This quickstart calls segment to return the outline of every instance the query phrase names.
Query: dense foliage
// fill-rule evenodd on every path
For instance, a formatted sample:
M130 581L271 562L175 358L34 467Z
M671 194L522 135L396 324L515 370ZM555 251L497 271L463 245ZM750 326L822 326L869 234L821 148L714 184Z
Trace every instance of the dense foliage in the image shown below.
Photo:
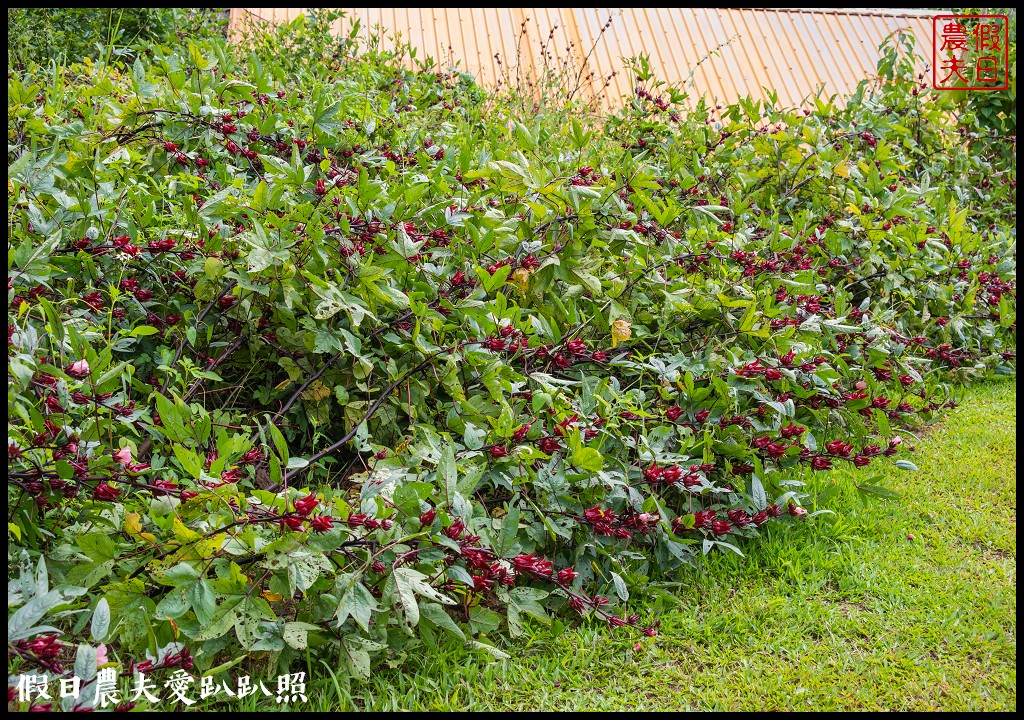
M9 145L9 672L77 673L95 688L96 643L123 674L181 667L206 673L250 656L272 672L314 652L348 677L366 677L377 659L397 661L448 634L499 657L498 638L566 609L654 635L656 619L630 615L627 599L654 577L673 577L709 550L738 551L777 524L805 520L799 474L889 461L912 470L898 428L934 418L970 377L1015 371L1015 138L994 135L913 74L907 37L885 48L878 79L845 103L820 99L798 111L747 101L717 111L656 83L638 62L636 96L597 125L558 112L518 118L463 76L405 70L404 56L329 38L326 24L299 23L233 48L220 41L161 46L129 63L94 61L9 76Z
M8 68L22 70L28 65L53 61L68 63L99 55L103 58L133 59L138 52L145 53L151 44L174 39L224 36L226 29L226 12L201 9L159 8L72 8L34 7L32 8L8 8Z

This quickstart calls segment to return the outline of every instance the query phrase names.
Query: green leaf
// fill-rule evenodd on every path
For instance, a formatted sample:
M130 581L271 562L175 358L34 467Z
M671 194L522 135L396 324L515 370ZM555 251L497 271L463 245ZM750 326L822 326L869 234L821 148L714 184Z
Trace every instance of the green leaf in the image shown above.
M172 446L175 456L185 471L195 479L200 479L203 468L203 462L195 452L177 443Z
M487 270L479 267L475 268L475 272L480 279L482 285L486 292L490 293L505 283L513 268L509 265L504 265L496 270L493 275L487 272Z
M199 622L205 626L210 624L213 619L216 608L216 598L213 589L206 581L200 579L188 586L186 593L187 599ZM227 625L229 629L233 621Z
M268 209L268 203L270 195L270 190L265 180L261 180L258 184L254 192L250 206L254 212L261 214Z
M198 641L211 640L222 636L229 632L236 625L237 619L237 614L234 609L227 609L227 610L215 613L210 617L209 622L201 625L199 630L192 638Z
M8 639L11 643L35 634L34 626L45 614L56 607L64 604L85 593L85 588L64 586L49 591L43 595L35 597L30 600L10 617L8 623Z
M267 427L267 431L275 447L277 454L281 461L286 463L289 459L288 446L280 430L272 423L268 423Z
M731 543L719 540L715 540L717 541L713 541L715 545L722 547L735 553L741 557L745 557L744 554L738 547Z
M467 421L463 437L463 441L467 448L473 450L477 450L483 447L487 435L487 431Z
M444 595L429 585L427 581L427 576L411 568L405 567L400 567L393 570L393 577L397 595L410 625L415 626L419 623L420 612L416 596L417 595L445 604L454 605L456 601Z
M538 588L526 587L516 587L508 592L508 609L507 621L511 637L521 637L525 632L521 617L524 614L528 614L544 623L550 622L550 617L539 601L547 597L549 592Z
M289 647L298 650L306 649L308 642L308 633L312 631L314 632L320 629L319 626L303 622L285 622L282 638Z
M332 135L340 129L344 127L342 123L334 122L334 118L338 115L341 109L341 102L337 101L325 107L319 108L312 121L314 126L328 135Z
M348 668L352 676L364 682L369 680L372 667L370 655L364 648L355 645L350 647L350 644L343 641Z
M495 631L499 628L502 622L502 616L498 613L481 605L471 607L469 623L471 630L475 633L486 635Z
M500 556L507 556L513 553L519 529L519 523L521 512L518 503L518 494L508 503L508 513L501 518L501 531L498 537L498 541L494 547L495 552Z
M756 509L762 509L766 507L768 503L767 499L767 495L760 479L756 474L752 474L751 479L751 499Z
M90 627L90 633L92 638L97 641L102 642L106 636L110 625L110 608L106 598L101 598L97 604L92 617Z
M425 602L420 605L420 611L423 619L459 638L465 640L465 635L455 622L448 614L441 605L435 603Z
M470 640L468 646L474 649L480 650L490 655L494 661L509 659L512 657L507 653L490 644L477 640Z
M438 463L437 473L440 485L444 492L446 501L450 505L457 487L458 478L457 467L453 447L451 443L447 443L442 451L441 457Z
M310 589L323 572L330 572L334 567L323 553L318 551L307 548L298 547L289 550L268 560L267 564L270 569L286 569L290 593L293 594L297 590L304 593Z
M337 620L337 627L341 627L348 617L352 617L355 621L364 631L368 632L372 613L379 608L376 600L365 586L358 580L358 576L354 574L339 575L336 581L336 586L341 595L341 599L335 613Z
M612 572L611 575L614 589L617 596L624 602L629 599L629 593L628 588L624 580L619 574Z
M60 319L59 314L54 306L44 297L40 297L39 300L40 305L43 309L47 319L47 327L49 330L59 342L63 342L65 335L64 328L64 324Z
M865 494L872 495L888 499L900 499L901 495L897 492L879 485L873 484L865 483L856 485L858 491ZM881 476L877 476L879 479Z
M592 448L581 446L573 451L571 461L573 465L583 470L588 470L594 472L600 471L603 468L604 462L603 456L596 450Z
M80 644L77 649L73 672L74 676L78 677L82 680L83 684L95 678L97 671L97 667L96 648L88 644Z

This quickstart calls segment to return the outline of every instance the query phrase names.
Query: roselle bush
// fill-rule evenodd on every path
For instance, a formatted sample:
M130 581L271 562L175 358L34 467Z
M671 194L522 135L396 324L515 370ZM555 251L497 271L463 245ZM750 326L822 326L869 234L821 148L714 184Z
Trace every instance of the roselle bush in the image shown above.
M719 110L656 82L639 62L636 95L597 124L556 111L523 118L462 75L404 70L404 53L330 39L325 23L277 29L277 43L299 32L310 52L272 54L266 34L234 47L215 41L162 48L130 65L92 62L9 78L9 598L9 671L95 675L94 645L102 641L122 674L176 667L208 672L247 656L281 670L311 651L346 675L367 678L374 662L433 647L446 634L500 658L499 640L560 613L576 613L654 636L657 618L633 616L626 601L654 578L678 578L707 551L740 552L777 524L807 521L799 479L804 473L890 462L911 470L900 428L930 422L952 403L964 381L1015 368L1015 137L995 136L914 75L905 38L885 49L877 82L865 82L848 102L818 98L799 111L745 100Z

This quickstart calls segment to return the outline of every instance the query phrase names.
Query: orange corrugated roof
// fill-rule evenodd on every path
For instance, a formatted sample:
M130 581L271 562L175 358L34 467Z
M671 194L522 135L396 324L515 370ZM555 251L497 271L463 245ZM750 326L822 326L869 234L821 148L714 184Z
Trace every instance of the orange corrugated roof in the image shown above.
M797 106L823 86L826 95L850 93L859 81L875 73L879 46L887 35L903 27L912 31L924 56L929 53L933 12L912 10L640 8L342 8L348 15L337 24L339 32L358 18L365 32L377 25L392 35L398 33L416 49L418 59L433 58L442 70L458 59L460 70L471 73L481 85L495 86L517 70L534 81L545 67L566 62L580 73L580 93L585 97L600 96L613 105L632 90L632 77L624 71L623 58L647 53L656 78L687 85L693 97L706 94L712 99L729 103L745 95L765 99L764 87L775 90L784 106ZM304 8L232 8L232 26L253 17L275 23L292 21ZM541 56L542 42L547 44L548 58ZM612 25L601 32L610 16Z

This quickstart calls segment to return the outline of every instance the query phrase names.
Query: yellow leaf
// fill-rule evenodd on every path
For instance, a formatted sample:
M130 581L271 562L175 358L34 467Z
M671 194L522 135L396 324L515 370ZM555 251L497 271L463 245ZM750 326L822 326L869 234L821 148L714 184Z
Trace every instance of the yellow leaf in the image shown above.
M174 620L167 616L166 620L171 626L173 633L174 639L178 639L180 632L178 627Z
M283 390L291 384L292 380L289 378L287 378L276 386L275 386L274 390Z
M326 384L319 380L313 382L307 390L302 393L302 398L310 402L316 403L319 402L330 395L330 391Z
M525 267L520 267L513 272L509 278L522 292L526 292L528 288L531 271Z
M201 539L202 535L189 528L175 515L172 525L173 533L176 538L184 543L190 543Z
M611 330L612 347L615 348L620 341L631 339L631 324L623 318L618 318L612 323Z
M283 600L283 596L278 593L265 590L260 593L260 597L261 597L269 602L279 602Z
M207 559L211 557L219 551L226 537L226 533L219 533L214 536L196 543L193 547L196 554L203 559Z
M849 168L844 161L836 166L834 170L836 174L844 178L849 178L850 173Z
M128 512L125 517L125 531L131 536L138 536L141 532L141 523L139 514L134 512Z
M130 537L144 540L153 545L157 545L157 539L154 534L147 532L142 532L142 525L140 515L134 512L128 512L125 517L124 528Z

